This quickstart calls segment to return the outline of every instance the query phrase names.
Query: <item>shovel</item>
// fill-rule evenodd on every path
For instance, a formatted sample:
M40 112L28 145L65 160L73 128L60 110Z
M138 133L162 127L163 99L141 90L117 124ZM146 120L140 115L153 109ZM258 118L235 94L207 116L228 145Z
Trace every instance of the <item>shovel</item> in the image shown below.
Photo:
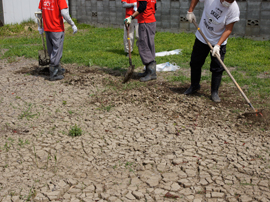
M223 62L220 57L216 55L216 56L218 60L226 71L240 92L251 108L253 109L254 113L258 114L259 112L254 108L249 100L236 81L228 69ZM196 22L194 20L192 21L195 26L202 36L207 43L211 50L213 50L213 47L212 46L205 36L201 30L198 26Z
M39 65L41 66L45 66L50 64L50 58L47 51L45 47L44 38L44 33L42 33L42 36L41 36L43 44L43 50L39 50ZM42 17L41 12L35 12L35 17L38 19L40 28L42 28Z
M130 42L129 31L129 26L125 21L125 26L127 31L127 35L129 50L129 62L130 66L129 66L124 78L123 83L125 83L129 81L133 74L133 70L134 72L135 65L132 65L131 54L131 50L130 52L131 48Z

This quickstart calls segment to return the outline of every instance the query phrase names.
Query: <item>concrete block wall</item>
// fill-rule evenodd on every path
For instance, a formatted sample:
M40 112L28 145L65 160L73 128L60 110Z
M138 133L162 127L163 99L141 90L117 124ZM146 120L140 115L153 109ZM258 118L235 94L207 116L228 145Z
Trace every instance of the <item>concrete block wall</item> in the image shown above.
M78 22L85 23L101 27L123 27L123 20L125 16L125 9L122 7L121 0L69 0L70 12L72 17L77 19ZM235 24L233 34L241 36L263 36L270 37L270 0L237 0L240 10L240 21ZM196 30L193 24L190 24L186 19L186 13L189 7L191 0L157 0L157 10L156 14L157 26L157 31L174 32L195 32ZM203 10L203 3L198 3L194 11L194 12L199 23Z

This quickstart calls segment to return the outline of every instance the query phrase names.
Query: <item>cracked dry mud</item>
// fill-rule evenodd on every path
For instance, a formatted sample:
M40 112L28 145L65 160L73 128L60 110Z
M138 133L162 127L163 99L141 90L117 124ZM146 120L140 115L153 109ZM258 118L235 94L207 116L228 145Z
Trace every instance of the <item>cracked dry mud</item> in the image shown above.
M204 83L199 94L185 97L182 93L188 85L167 83L162 78L162 74L158 74L158 80L143 84L133 80L124 85L119 73L98 68L80 67L73 65L64 65L67 71L64 81L48 82L46 70L36 65L37 61L18 57L17 62L7 63L5 60L0 61L0 202L39 201L114 201L187 201L202 202L240 201L244 202L255 201L270 202L270 155L269 110L263 110L263 117L245 116L246 104L233 87L221 87L222 104L215 104L209 100L209 84ZM75 124L82 129L83 135L73 138L68 135L69 130Z

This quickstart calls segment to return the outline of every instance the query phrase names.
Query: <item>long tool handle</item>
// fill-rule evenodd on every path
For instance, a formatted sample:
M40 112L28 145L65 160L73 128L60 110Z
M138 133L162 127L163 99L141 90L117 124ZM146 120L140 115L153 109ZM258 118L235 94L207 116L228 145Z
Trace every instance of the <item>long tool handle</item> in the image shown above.
M255 112L257 112L255 108L254 108L245 94L242 90L241 88L236 81L228 69L223 62L220 57L216 55L216 56L218 60L226 71L238 89L249 105ZM193 19L193 23L204 39L207 43L211 50L213 50L213 47L212 46L205 36L201 30L198 26L196 22Z
M47 52L45 46L44 37L44 33L42 33L42 38L43 46L45 57L47 57Z
M42 36L41 36L43 44L43 48L45 56L46 59L47 56L47 52L45 46L44 37L44 33L42 33ZM38 19L40 28L42 28L42 24L41 17L39 19L38 14L36 11L35 16L37 19Z
M131 53L130 49L131 50L130 38L129 35L129 26L125 21L125 25L127 33L127 37L129 49L129 62L130 66L132 66Z

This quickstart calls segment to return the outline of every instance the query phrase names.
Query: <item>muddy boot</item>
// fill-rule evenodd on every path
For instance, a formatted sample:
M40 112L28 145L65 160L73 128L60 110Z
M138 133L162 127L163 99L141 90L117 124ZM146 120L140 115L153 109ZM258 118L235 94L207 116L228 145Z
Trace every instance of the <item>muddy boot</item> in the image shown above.
M62 68L60 64L57 66L58 71L58 75L65 75L63 74L67 71L63 68Z
M53 81L60 80L64 78L64 76L59 74L58 71L58 67L51 66L49 67L50 75L50 79L48 80Z
M148 71L147 70L147 74L146 76L141 78L140 81L143 82L144 82L156 79L157 78L156 71L156 61L154 61L150 63L147 67Z
M211 99L215 102L220 102L221 100L218 94L218 90L221 82L222 76L222 71L220 74L220 72L218 73L212 73L211 88Z
M191 86L183 93L186 95L187 95L195 93L200 90L200 86L199 82L200 84L201 74L201 70L197 71L199 70L195 70L191 69Z
M148 66L149 64L144 67L146 68L143 73L139 73L138 72L137 77L145 77L147 75L148 71Z
M195 93L200 90L200 85L199 84L195 86L191 85L184 93L186 95L192 94Z

